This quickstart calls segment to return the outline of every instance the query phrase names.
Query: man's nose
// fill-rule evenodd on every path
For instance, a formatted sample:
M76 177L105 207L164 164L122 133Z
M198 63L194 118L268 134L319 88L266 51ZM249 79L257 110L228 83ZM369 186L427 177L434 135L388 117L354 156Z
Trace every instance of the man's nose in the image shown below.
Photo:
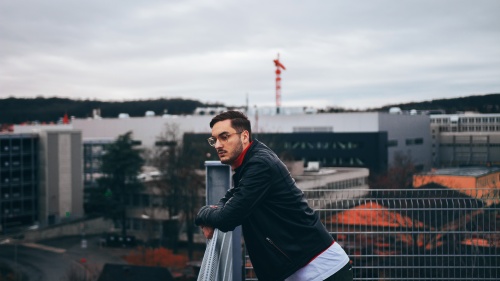
M215 143L214 146L217 150L218 147L222 147L223 146L221 141L217 138Z

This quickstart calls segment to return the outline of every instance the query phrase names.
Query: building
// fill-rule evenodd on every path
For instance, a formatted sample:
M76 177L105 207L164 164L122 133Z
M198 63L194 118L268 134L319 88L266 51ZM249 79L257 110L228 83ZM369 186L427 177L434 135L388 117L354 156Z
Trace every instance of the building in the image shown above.
M464 114L430 115L432 142L432 156L433 166L438 167L449 167L483 165L500 165L500 114L462 113Z
M83 179L82 142L81 131L69 129L58 129L57 127L39 131L40 142L39 195L39 221L41 225L50 225L64 221L83 217Z
M36 126L15 126L14 134L1 134L3 149L2 158L11 159L10 171L4 168L2 174L4 185L6 181L12 183L1 190L10 192L15 196L29 196L29 200L22 203L11 203L14 211L21 212L36 212L35 218L28 220L24 220L20 217L12 218L12 224L28 225L37 222L41 227L83 217L83 184L82 137L81 131L75 130L69 125L47 126L38 125ZM36 204L29 203L30 200L34 200ZM31 154L35 155L31 160ZM20 168L16 167L18 162Z
M394 114L375 112L357 113L294 114L286 115L249 115L252 125L253 134L263 141L267 136L283 140L293 138L294 142L287 142L287 149L291 148L298 154L293 157L302 161L303 155L318 154L318 145L323 147L319 154L328 154L332 155L340 152L342 146L347 146L351 152L367 150L359 145L373 148L369 155L364 156L365 160L361 162L344 150L342 158L317 159L311 161L321 161L323 166L344 166L352 161L354 167L368 167L375 172L382 170L391 165L396 154L404 154L411 158L420 169L427 170L431 168L431 136L429 130L429 115ZM201 135L205 138L210 135L209 123L213 115L202 115L178 116L166 115L162 116L121 119L74 119L72 126L76 129L81 131L84 141L88 139L114 139L130 130L140 147L152 150L161 143L161 136L166 130L177 131L177 141L182 141L182 137L186 134L200 134L200 139L205 145L205 140L201 140ZM213 148L206 145L202 155L213 153ZM314 139L322 138L320 143Z
M44 126L14 126L14 132L36 133L39 138L39 182L38 202L39 220L44 226L82 216L84 200L83 189L90 190L96 187L96 180L100 174L100 158L107 145L119 136L131 131L136 145L140 148L151 152L160 147L180 143L186 148L197 146L190 152L198 154L201 170L206 160L218 160L212 148L205 142L210 133L209 123L213 115L200 111L199 115L181 116L163 115L134 118L92 119L74 119L70 125ZM273 115L260 114L255 110L249 113L254 136L263 141L276 151L285 160L301 161L303 163L319 163L319 167L367 168L372 172L381 172L391 165L395 155L399 153L409 156L421 170L429 170L431 162L430 149L429 115L394 114L375 112L351 113L334 113L316 114L308 112ZM154 204L158 199L154 192L147 191L139 196L132 196L130 203L136 210L131 215L130 228L139 230L151 224L141 215L161 217L154 214L145 214L142 210ZM167 134L176 135L166 143L163 137Z
M343 167L339 168L324 168L317 170L305 170L302 174L294 176L298 186L304 193L311 207L315 209L324 209L332 206L345 198L360 198L367 195L369 187L368 185L369 171L367 168L354 168Z
M460 168L450 168L438 169L425 173L413 175L413 186L417 188L425 186L428 184L433 183L437 184L456 190L473 198L482 199L488 206L498 202L494 201L493 199L498 197L500 186L500 168L496 167L464 167Z
M0 232L7 232L11 230L29 226L35 224L38 220L39 213L38 206L39 205L38 198L39 183L38 179L39 165L39 137L35 134L0 134Z

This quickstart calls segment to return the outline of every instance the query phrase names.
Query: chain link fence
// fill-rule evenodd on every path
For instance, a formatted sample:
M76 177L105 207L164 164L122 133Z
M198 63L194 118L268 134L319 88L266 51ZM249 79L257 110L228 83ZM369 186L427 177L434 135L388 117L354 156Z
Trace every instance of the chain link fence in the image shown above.
M337 242L344 248L351 259L354 271L354 280L434 280L500 280L500 190L495 188L487 189L467 189L455 190L436 185L429 185L424 189L374 190L370 189L317 190L304 192L311 206L316 209L325 225ZM253 271L248 255L245 255L245 280L258 280Z

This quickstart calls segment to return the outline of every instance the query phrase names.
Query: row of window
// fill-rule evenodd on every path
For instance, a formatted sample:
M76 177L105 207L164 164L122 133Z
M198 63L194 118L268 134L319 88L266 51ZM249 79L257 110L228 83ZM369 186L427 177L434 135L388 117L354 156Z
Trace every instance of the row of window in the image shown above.
M460 123L473 123L477 124L486 123L500 123L500 117L462 117L458 119L459 124ZM431 118L431 123L437 124L441 124L456 123L455 121L450 120L450 118Z
M327 188L330 189L344 189L353 187L357 187L362 186L367 184L367 178L365 177L361 178L349 179L346 180L329 183L327 184Z
M407 146L416 145L422 145L424 141L423 142L423 138L415 138L413 139L406 139L405 142Z
M18 215L26 213L30 213L34 211L34 208L35 204L33 200L22 200L24 201L19 200L19 201L6 202L2 202L0 214L0 216L5 216L7 217L13 215Z
M470 125L468 126L461 126L457 127L441 126L439 128L439 132L500 132L500 125L495 125L497 126L491 125L489 126L485 125L481 126L477 125L476 126Z
M416 138L412 139L406 139L405 142L406 146L418 145L422 145L424 142L423 138ZM389 140L387 144L388 147L394 147L398 146L398 140Z
M471 117L467 118L461 118L460 117L459 122L466 123L500 123L500 117L478 117L472 118L474 117Z
M459 143L442 143L438 145L440 146L438 147L491 147L500 147L500 143Z
M327 166L338 166L343 165L348 166L359 167L363 167L367 164L365 160L358 157L324 157L326 158L318 159L304 159L304 162L315 161L320 161L322 165Z
M282 144L285 149L320 149L324 150L333 149L347 150L358 149L362 147L362 142L346 141L339 141L327 142L329 141L321 142L322 141L315 142L299 141L293 142L289 141Z

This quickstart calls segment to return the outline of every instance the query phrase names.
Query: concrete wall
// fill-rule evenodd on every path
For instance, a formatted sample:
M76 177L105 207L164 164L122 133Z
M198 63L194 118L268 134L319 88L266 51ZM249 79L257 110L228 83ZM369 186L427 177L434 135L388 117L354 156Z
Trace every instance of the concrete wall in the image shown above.
M81 220L40 229L38 230L32 230L24 233L24 239L27 241L36 241L55 238L59 237L70 236L82 235L83 232L86 235L100 234L114 230L113 229L113 224L111 220L106 220L102 218L96 218L88 220Z
M398 146L390 146L388 149L388 155L389 165L393 164L394 158L397 153L401 153L404 155L408 155L416 165L423 165L424 170L429 170L432 165L432 139L430 131L430 117L427 115L399 115L384 113L380 113L379 117L380 119L380 131L388 131L388 140L390 141L394 140L398 142ZM423 138L423 144L406 145L406 140L411 139L416 139L418 138Z
M39 205L40 214L39 217L40 224L43 226L71 219L79 218L83 216L83 172L82 141L81 132L76 130L49 130L40 132L40 176Z
M143 117L123 119L114 118L112 119L75 119L72 124L75 129L82 131L82 137L85 139L92 139L115 138L129 131L132 131L134 139L142 141L142 147L153 147L155 142L162 133L167 125L178 125L180 137L184 133L206 133L208 138L211 132L209 123L213 116L199 115L192 116L173 116L168 118L156 117ZM253 132L265 132L290 133L299 128L304 128L331 127L333 132L377 132L379 129L378 117L379 113L373 112L367 112L365 113L346 113L306 115L262 116L257 118L254 116L248 116L252 123L252 128Z

